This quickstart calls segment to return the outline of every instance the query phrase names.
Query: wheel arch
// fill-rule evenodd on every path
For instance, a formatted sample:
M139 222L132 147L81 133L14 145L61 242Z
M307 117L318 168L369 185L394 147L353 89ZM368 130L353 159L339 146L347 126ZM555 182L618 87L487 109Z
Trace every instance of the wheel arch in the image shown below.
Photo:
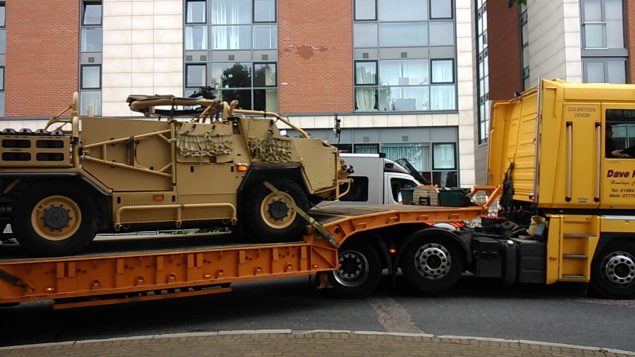
M281 175L294 181L299 184L302 189L308 194L306 183L302 176L300 164L264 164L262 165L253 165L250 167L238 188L237 195L237 202L242 202L251 185L274 175ZM241 211L240 204L237 211Z

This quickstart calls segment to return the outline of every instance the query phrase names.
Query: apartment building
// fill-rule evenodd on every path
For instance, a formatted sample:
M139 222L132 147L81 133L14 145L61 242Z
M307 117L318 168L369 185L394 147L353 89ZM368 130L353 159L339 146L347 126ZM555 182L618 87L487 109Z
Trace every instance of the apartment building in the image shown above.
M485 163L489 122L489 108L492 100L511 98L514 94L537 85L541 78L558 78L572 82L615 83L634 83L635 65L631 55L635 49L635 0L528 0L526 6L509 6L507 1L496 0L475 0L475 16L477 27L477 95L479 99L477 113L477 146L475 150L477 182L485 182ZM624 125L625 132L617 133L626 140L635 137L635 125Z

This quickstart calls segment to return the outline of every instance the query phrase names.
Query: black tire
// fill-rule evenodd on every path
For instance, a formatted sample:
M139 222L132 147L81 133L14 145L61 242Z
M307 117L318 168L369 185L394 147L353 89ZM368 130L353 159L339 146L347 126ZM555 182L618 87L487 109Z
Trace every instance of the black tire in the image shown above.
M364 240L358 239L340 247L339 252L339 265L338 269L328 274L329 283L333 288L329 290L335 295L343 297L364 297L374 292L380 283L382 270L381 261L377 250L368 242Z
M25 191L21 199L17 201L13 209L12 227L19 243L32 253L39 256L54 256L69 255L75 253L90 243L96 235L98 224L98 217L96 205L91 198L81 187L73 186L71 182L54 182L48 183L42 183L30 190Z
M464 257L457 244L448 238L431 237L418 239L410 243L403 258L401 266L405 276L409 283L416 288L421 291L429 293L437 293L445 291L453 287L459 280L464 268Z
M249 233L259 241L270 242L282 242L298 240L300 235L305 231L307 221L298 214L294 208L287 205L284 200L264 186L263 181L253 185L248 191L244 204L246 223ZM286 195L286 198L292 200L294 204L304 212L308 212L309 204L307 196L303 189L294 181L284 178L272 178L264 180L272 184L276 189Z
M635 297L635 242L615 241L608 244L594 260L592 264L591 281L591 285L594 291L603 296L611 298L630 298Z

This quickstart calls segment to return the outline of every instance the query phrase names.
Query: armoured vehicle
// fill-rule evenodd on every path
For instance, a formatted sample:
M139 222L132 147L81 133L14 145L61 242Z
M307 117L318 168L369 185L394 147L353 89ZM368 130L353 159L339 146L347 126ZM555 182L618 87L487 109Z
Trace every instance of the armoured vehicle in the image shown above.
M5 224L10 223L19 243L36 255L49 256L74 254L92 241L98 232L119 232L142 229L231 226L233 232L249 232L248 236L268 243L298 238L307 225L297 210L304 210L323 199L335 199L341 196L339 187L345 187L346 176L336 148L319 139L310 138L307 133L275 113L237 109L238 102L227 103L217 99L132 95L127 98L130 109L144 114L145 118L79 117L77 94L69 108L49 120L45 128L34 131L4 129L1 134L0 187L0 216ZM296 138L281 136L276 121L282 122L301 134ZM267 181L283 194L276 194L264 186Z

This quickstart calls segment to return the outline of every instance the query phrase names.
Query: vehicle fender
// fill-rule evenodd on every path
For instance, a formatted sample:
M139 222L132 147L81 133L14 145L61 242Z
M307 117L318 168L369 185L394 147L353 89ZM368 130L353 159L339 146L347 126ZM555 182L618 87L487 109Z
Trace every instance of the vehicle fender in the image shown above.
M453 241L464 251L466 260L468 263L472 261L470 245L456 233L445 229L433 227L428 227L415 231L402 242L396 258L394 261L394 270L398 267L406 252L406 248L414 241L420 239L428 237L444 237Z
M251 165L244 177L238 188L237 197L237 202L242 202L245 194L250 186L256 182L258 182L268 177L277 176L283 176L297 182L306 191L306 184L302 176L300 164L258 164L256 165ZM240 203L238 209L240 212Z

